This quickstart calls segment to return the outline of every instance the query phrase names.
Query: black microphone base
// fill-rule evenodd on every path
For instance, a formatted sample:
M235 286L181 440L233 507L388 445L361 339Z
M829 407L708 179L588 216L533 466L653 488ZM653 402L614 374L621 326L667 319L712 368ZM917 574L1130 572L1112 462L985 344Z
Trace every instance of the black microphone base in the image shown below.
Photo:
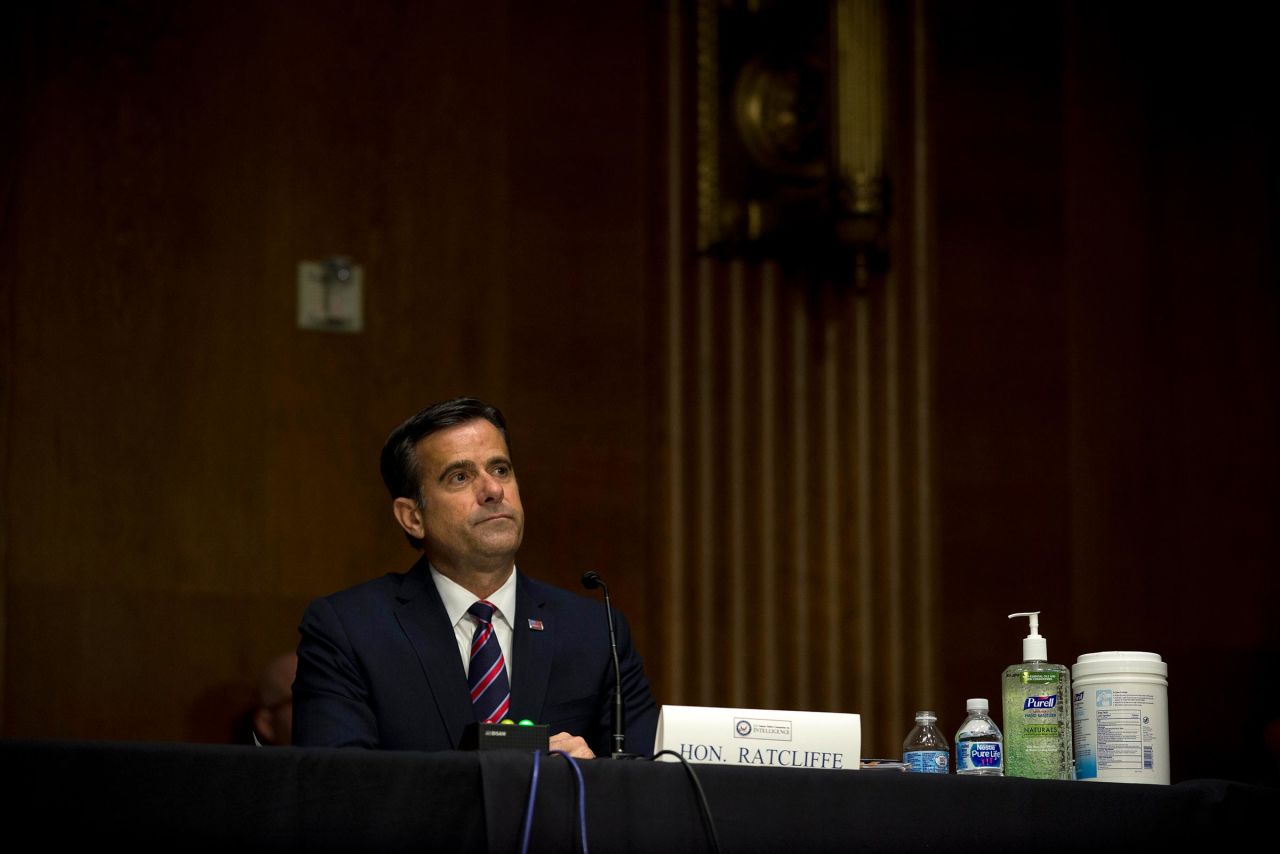
M466 750L486 750L505 749L547 751L549 742L549 727L545 725L520 726L509 724L478 724L468 724L464 730L460 748Z

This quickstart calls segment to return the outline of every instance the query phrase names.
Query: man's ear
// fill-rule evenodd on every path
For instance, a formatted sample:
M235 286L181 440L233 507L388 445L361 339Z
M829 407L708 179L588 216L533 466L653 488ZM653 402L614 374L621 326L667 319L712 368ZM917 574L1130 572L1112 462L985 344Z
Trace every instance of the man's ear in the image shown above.
M416 502L408 498L400 497L394 499L392 508L394 516L405 532L416 538L421 539L425 537L425 530L422 513Z

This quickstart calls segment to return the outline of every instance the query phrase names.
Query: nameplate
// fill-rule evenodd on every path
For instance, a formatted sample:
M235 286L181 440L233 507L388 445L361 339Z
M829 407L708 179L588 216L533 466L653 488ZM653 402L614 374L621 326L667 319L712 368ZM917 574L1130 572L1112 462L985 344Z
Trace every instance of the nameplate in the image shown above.
M666 705L660 709L655 751L672 750L692 763L841 770L857 770L860 765L861 732L859 714L682 706ZM678 761L674 757L662 756L663 761Z

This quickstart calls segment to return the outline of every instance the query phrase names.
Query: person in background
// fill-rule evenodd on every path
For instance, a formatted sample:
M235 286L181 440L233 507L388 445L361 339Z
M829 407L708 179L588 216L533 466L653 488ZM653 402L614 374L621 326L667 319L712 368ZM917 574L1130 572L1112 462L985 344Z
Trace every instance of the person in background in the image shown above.
M297 666L297 655L290 651L275 657L266 665L259 678L257 706L253 714L253 734L255 743L264 746L286 746L292 744L293 693L292 688Z

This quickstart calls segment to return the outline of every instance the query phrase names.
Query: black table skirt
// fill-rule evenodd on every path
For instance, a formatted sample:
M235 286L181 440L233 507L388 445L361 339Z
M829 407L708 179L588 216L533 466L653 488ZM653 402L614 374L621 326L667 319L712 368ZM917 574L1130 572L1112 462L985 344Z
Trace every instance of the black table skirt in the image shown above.
M517 851L529 786L533 755L521 753L425 753L161 744L0 741L6 835L10 843L32 837L34 844L87 846L119 843L141 849L316 851ZM724 852L945 851L1093 852L1100 849L1243 845L1265 831L1264 820L1280 815L1280 790L1220 781L1195 781L1165 786L925 776L886 772L815 771L702 765L697 768ZM677 764L596 760L579 764L584 775L589 848L593 852L712 850L686 771ZM530 851L574 851L576 780L562 757L543 756Z

